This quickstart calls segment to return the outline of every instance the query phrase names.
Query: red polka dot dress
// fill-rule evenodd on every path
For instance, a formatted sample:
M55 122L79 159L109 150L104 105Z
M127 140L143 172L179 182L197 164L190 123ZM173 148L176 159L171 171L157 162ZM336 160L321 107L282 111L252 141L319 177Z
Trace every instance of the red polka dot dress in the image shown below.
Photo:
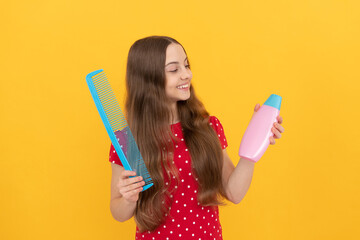
M222 229L220 224L218 207L207 207L200 204L197 199L198 186L197 179L192 173L191 160L189 152L184 140L181 126L181 122L171 125L171 127L174 135L181 140L174 144L174 162L179 172L179 184L175 186L175 181L170 181L175 189L170 197L172 200L169 209L169 213L165 215L165 221L153 231L140 232L137 227L136 234L135 238L139 240L175 240L179 239L216 240L222 239ZM222 125L216 117L210 115L209 123L217 133L223 150L228 146ZM121 165L121 163L112 145L111 145L109 161L113 163ZM166 179L165 181L166 185L170 184Z

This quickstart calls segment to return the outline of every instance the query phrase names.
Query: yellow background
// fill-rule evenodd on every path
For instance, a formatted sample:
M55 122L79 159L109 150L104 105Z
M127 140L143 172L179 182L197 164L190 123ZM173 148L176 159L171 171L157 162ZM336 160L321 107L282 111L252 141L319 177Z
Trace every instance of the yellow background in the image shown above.
M359 223L359 173L360 135L359 122L360 5L358 0L254 1L115 1L82 1L11 0L1 4L0 14L1 30L0 51L1 75L0 98L1 113L0 190L0 239L133 239L135 230L134 219L124 223L115 222L109 210L111 169L108 160L110 142L94 104L85 81L86 74L97 69L104 69L122 105L127 53L132 43L140 38L152 35L168 35L180 41L187 51L193 71L193 83L199 96L211 114L217 116L222 123L229 143L228 152L234 163L238 162L237 150L256 103L262 104L270 94L275 93L283 97L281 112L285 132L275 145L270 147L255 167L253 180L248 193L240 204L221 207L220 214L224 239L359 239L360 232Z

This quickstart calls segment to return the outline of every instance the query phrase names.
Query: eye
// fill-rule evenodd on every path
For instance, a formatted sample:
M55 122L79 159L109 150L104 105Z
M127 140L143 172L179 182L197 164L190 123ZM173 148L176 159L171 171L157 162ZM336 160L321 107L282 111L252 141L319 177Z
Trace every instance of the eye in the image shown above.
M173 73L177 72L178 69L176 69L169 72L175 72ZM185 67L190 69L190 65L186 65Z

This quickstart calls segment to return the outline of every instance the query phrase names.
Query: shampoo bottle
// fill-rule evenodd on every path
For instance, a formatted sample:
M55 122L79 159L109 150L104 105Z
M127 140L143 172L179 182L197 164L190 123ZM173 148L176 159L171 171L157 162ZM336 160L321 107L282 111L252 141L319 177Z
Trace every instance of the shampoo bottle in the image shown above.
M267 100L253 116L244 134L240 145L239 152L239 156L246 159L251 161L256 162L260 159L268 147L270 143L269 138L274 135L271 130L273 126L274 122L277 122L277 116L279 115L282 98L276 94L272 94Z

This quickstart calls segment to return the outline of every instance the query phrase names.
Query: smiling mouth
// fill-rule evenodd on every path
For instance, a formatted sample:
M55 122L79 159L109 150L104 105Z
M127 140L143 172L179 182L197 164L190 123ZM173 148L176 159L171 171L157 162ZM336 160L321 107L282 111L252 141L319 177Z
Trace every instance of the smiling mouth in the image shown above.
M181 89L185 89L189 87L189 84L185 84L183 85L178 86L175 88Z

